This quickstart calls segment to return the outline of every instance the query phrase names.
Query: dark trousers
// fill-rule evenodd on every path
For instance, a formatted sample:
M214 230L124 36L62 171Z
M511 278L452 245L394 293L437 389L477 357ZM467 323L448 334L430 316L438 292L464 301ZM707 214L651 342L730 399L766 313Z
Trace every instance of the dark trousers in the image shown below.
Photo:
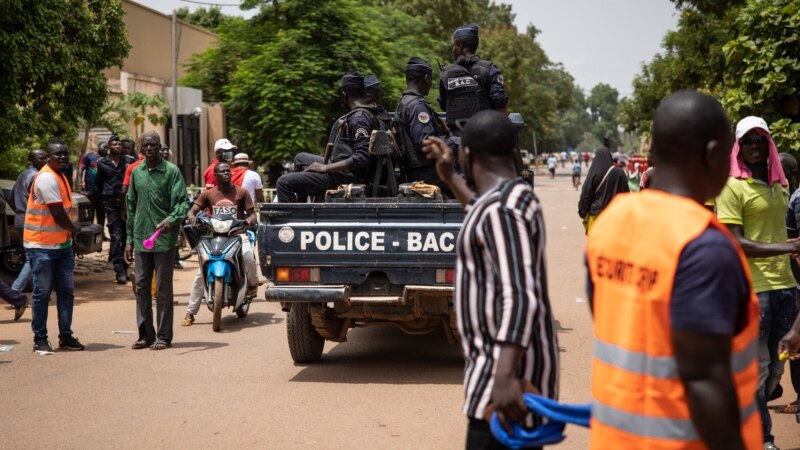
M1 298L8 303L16 307L19 307L27 302L27 298L20 292L13 289L6 284L0 279L0 298Z
M323 163L323 157L307 153L299 153L294 159L295 172L286 174L280 177L277 182L278 201L282 203L306 202L308 197L322 195L329 189L336 189L339 185L359 182L356 176L348 172L343 172L324 174L312 172L303 172L312 162Z
M164 252L135 252L135 277L136 289L137 323L139 334L139 340L153 342L157 339L166 343L171 343L173 336L173 318L174 314L173 293L173 279L174 251L170 249ZM153 324L152 297L151 293L152 279L155 274L156 280L156 318L157 332Z
M467 432L466 445L466 450L505 450L507 447L494 438L491 432L489 424L487 421L470 418ZM530 449L536 450L537 449L541 450L541 447L531 447Z
M26 249L26 256L30 262L33 276L33 283L31 324L34 335L34 342L47 340L48 336L47 328L48 308L51 294L55 289L59 332L59 338L72 334L71 328L74 304L74 281L73 277L74 265L74 255L72 247L58 249L40 249L30 248Z
M127 267L123 257L126 238L125 222L121 219L120 212L120 200L109 197L103 199L110 240L109 255L109 260L114 266L117 272L125 272Z
M95 195L88 197L90 201L92 208L92 215L93 213L92 221L96 216L96 223L103 227L104 227L105 223L105 206L104 208L102 197L98 195Z

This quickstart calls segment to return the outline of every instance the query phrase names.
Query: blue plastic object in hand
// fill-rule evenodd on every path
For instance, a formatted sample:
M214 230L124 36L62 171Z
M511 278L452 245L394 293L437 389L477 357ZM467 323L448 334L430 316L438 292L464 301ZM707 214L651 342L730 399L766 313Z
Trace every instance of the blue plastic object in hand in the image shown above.
M523 394L523 401L533 414L550 419L543 425L529 430L514 422L507 421L513 430L510 434L504 429L499 420L496 413L491 414L490 426L491 432L498 441L507 447L514 449L519 449L556 444L565 439L563 432L567 423L589 427L591 416L591 404L577 405L561 404L552 399L533 394Z

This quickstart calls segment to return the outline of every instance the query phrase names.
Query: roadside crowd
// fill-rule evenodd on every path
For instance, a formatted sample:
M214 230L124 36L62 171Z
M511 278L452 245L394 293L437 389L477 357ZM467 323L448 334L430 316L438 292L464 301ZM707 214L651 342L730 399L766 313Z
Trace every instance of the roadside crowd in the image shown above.
M134 142L112 136L100 146L98 153L88 152L80 160L79 183L92 202L98 223L105 222L110 236L109 263L113 265L118 283L128 283L128 265L134 264L139 338L131 348L159 350L170 347L172 340L173 296L172 270L181 267L176 259L178 234L188 213L190 221L199 210L224 207L227 213L241 216L246 213L252 222L255 201L263 201L263 187L260 176L248 168L251 162L245 153L233 154L236 147L226 139L219 139L214 146L217 157L203 175L207 190L190 205L183 176L177 166L169 162L171 153L155 132L147 132L140 137L138 159ZM0 296L14 307L14 320L19 320L29 305L23 292L29 284L32 288L32 326L34 337L33 351L52 352L47 330L48 305L51 293L55 291L59 325L58 348L65 350L84 350L84 346L72 333L74 255L71 242L81 226L71 220L75 207L70 180L65 173L69 162L69 150L63 141L54 139L48 142L44 150L34 149L29 154L29 167L19 175L12 192L10 202L16 213L14 224L21 232L27 260L11 287L0 281ZM203 293L202 284L196 278L189 309L195 313ZM251 289L257 288L256 264L251 247L245 254L252 280ZM143 242L158 230L159 234L152 248L144 248ZM155 284L156 328L153 323L151 287Z
M800 323L797 288L800 277L800 192L797 188L798 164L785 157L785 170L765 120L757 117L742 118L734 128L719 102L706 94L682 90L662 100L653 118L651 158L655 166L643 191L630 194L628 178L605 146L597 151L584 181L578 209L587 234L585 259L587 288L594 325L591 449L652 449L776 450L767 401L779 395L785 360L792 360L792 386L800 396ZM412 57L405 67L413 109L408 121L436 132L409 133L423 177L433 174L468 211L457 241L453 303L465 362L463 411L468 418L467 449L504 449L496 428L511 429L512 422L535 428L546 421L530 413L525 397L557 399L559 390L559 346L548 291L543 210L531 186L520 178L515 163L515 129L503 110L507 101L471 112L458 141L434 125L433 112L422 100L431 86L432 67L422 59ZM223 211L252 222L259 191L242 188L246 174L229 166L235 147L224 138L215 145L217 158L204 174L208 189L190 205L180 169L164 159L158 134L145 132L140 141L142 156L138 165L109 139L109 156L98 160L95 182L108 220L115 268L134 263L139 337L131 348L161 350L171 346L173 335L172 277L179 229L187 215L191 223L202 210ZM71 235L77 230L70 219L72 192L64 174L70 153L63 141L51 140L42 153L30 152L33 170L23 223L24 242L33 280L32 319L35 351L51 351L46 325L50 293L56 291L60 349L83 350L71 329L73 295ZM278 181L279 198L299 202L332 184L361 179L369 161L363 160L378 108L366 104L365 77L349 72L340 82L349 113L337 125L344 137L333 139L332 160L297 155L295 172ZM477 64L478 27L462 26L453 34L453 54L466 66ZM183 325L192 325L203 289L197 275ZM25 312L24 297L10 297L17 318ZM493 65L485 71L502 88L502 76ZM557 429L564 416L555 413L546 426ZM142 244L157 230L161 231L151 249ZM150 287L155 276L155 325ZM472 86L466 78L452 86ZM786 412L797 411L797 402L786 407Z

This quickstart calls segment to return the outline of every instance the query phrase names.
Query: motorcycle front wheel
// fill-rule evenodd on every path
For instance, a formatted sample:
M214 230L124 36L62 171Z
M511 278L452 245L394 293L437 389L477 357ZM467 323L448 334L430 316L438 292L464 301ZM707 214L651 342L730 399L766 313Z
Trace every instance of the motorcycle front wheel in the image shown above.
M214 281L214 288L213 309L212 330L216 332L220 331L221 325L221 316L224 299L224 287L225 285L224 278L220 277L216 277Z

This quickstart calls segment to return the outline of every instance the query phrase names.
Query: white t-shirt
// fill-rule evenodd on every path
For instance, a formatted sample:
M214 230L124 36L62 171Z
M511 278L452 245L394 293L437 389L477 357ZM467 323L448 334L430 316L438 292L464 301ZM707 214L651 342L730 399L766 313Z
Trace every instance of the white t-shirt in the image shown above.
M555 157L551 156L552 157L549 157L547 161L548 169L555 169L556 167L557 162Z
M62 203L63 201L58 180L54 175L48 172L42 172L36 177L33 192L33 200L35 204L41 205L45 205L57 203ZM57 249L64 248L71 244L69 237L66 242L62 244L43 244L27 242L23 242L24 248Z
M254 206L256 202L256 196L255 191L258 189L263 189L263 186L261 178L257 172L248 169L243 177L242 186L245 189L249 192Z

